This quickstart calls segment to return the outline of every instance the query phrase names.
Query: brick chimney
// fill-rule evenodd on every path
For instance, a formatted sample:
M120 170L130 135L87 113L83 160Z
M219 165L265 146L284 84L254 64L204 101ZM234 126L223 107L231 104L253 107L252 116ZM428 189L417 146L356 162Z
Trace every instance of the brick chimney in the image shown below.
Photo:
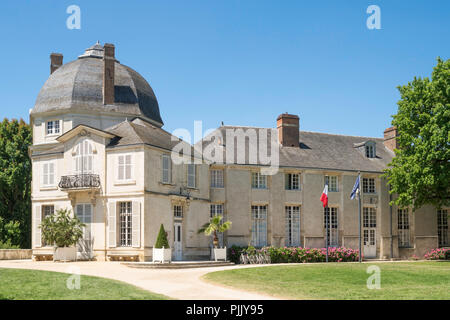
M59 53L51 53L50 58L51 62L50 67L50 74L51 74L63 64L63 55Z
M285 113L277 116L277 125L279 142L282 146L289 147L299 147L299 116Z
M103 104L114 104L114 90L115 68L115 48L113 44L104 43L104 55L103 59L104 63L103 82Z
M384 132L384 146L392 151L398 148L398 144L397 140L398 132L397 128L395 126L393 127L387 128Z

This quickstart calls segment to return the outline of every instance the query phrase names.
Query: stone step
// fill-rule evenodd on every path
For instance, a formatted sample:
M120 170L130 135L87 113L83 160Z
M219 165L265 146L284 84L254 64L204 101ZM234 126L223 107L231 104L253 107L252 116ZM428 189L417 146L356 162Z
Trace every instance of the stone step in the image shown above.
M142 262L123 262L120 264L133 268L145 268L158 269L156 268L165 269L176 269L197 268L218 267L227 266L231 266L236 265L232 262L224 261L175 261L177 262L164 263Z

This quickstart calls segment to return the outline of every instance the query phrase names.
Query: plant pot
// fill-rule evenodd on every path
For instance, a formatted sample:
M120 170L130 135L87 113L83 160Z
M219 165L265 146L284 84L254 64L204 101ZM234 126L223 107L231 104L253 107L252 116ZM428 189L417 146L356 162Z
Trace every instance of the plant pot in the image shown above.
M167 262L171 262L172 254L171 248L153 248L152 257L153 262L159 262L163 263Z
M225 247L223 248L213 248L214 255L214 259L215 261L222 260L226 261L227 259L227 248Z
M55 247L53 257L53 261L76 261L77 259L77 247Z

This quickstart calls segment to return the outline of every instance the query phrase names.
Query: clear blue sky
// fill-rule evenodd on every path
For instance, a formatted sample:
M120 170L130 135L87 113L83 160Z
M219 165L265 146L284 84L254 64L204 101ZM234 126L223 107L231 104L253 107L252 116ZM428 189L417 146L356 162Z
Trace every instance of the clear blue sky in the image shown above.
M412 80L414 76L429 76L438 56L448 60L450 51L450 1L300 1L228 0L206 1L157 1L15 0L2 3L0 14L0 38L2 42L0 53L0 117L28 119L28 110L33 107L37 94L49 75L49 53L54 52L64 53L64 63L72 60L97 41L115 43L117 59L136 70L146 78L156 93L166 130L185 128L192 130L194 120L203 120L205 129L219 126L221 121L229 125L274 127L276 118L282 112L299 114L301 130L354 135L381 137L384 129L390 126L391 115L396 112L399 96L396 86ZM381 7L381 30L368 30L366 26L367 8L371 3ZM73 3L81 7L81 30L66 29L67 7Z

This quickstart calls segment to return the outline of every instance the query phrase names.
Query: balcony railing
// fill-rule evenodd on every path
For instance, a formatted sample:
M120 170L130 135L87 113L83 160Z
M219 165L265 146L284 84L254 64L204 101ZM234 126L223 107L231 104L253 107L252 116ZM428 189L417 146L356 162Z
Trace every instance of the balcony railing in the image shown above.
M74 175L62 176L60 181L59 184L59 188L63 189L67 189L90 188L99 188L100 186L100 180L99 175L93 174L77 174L79 175Z

